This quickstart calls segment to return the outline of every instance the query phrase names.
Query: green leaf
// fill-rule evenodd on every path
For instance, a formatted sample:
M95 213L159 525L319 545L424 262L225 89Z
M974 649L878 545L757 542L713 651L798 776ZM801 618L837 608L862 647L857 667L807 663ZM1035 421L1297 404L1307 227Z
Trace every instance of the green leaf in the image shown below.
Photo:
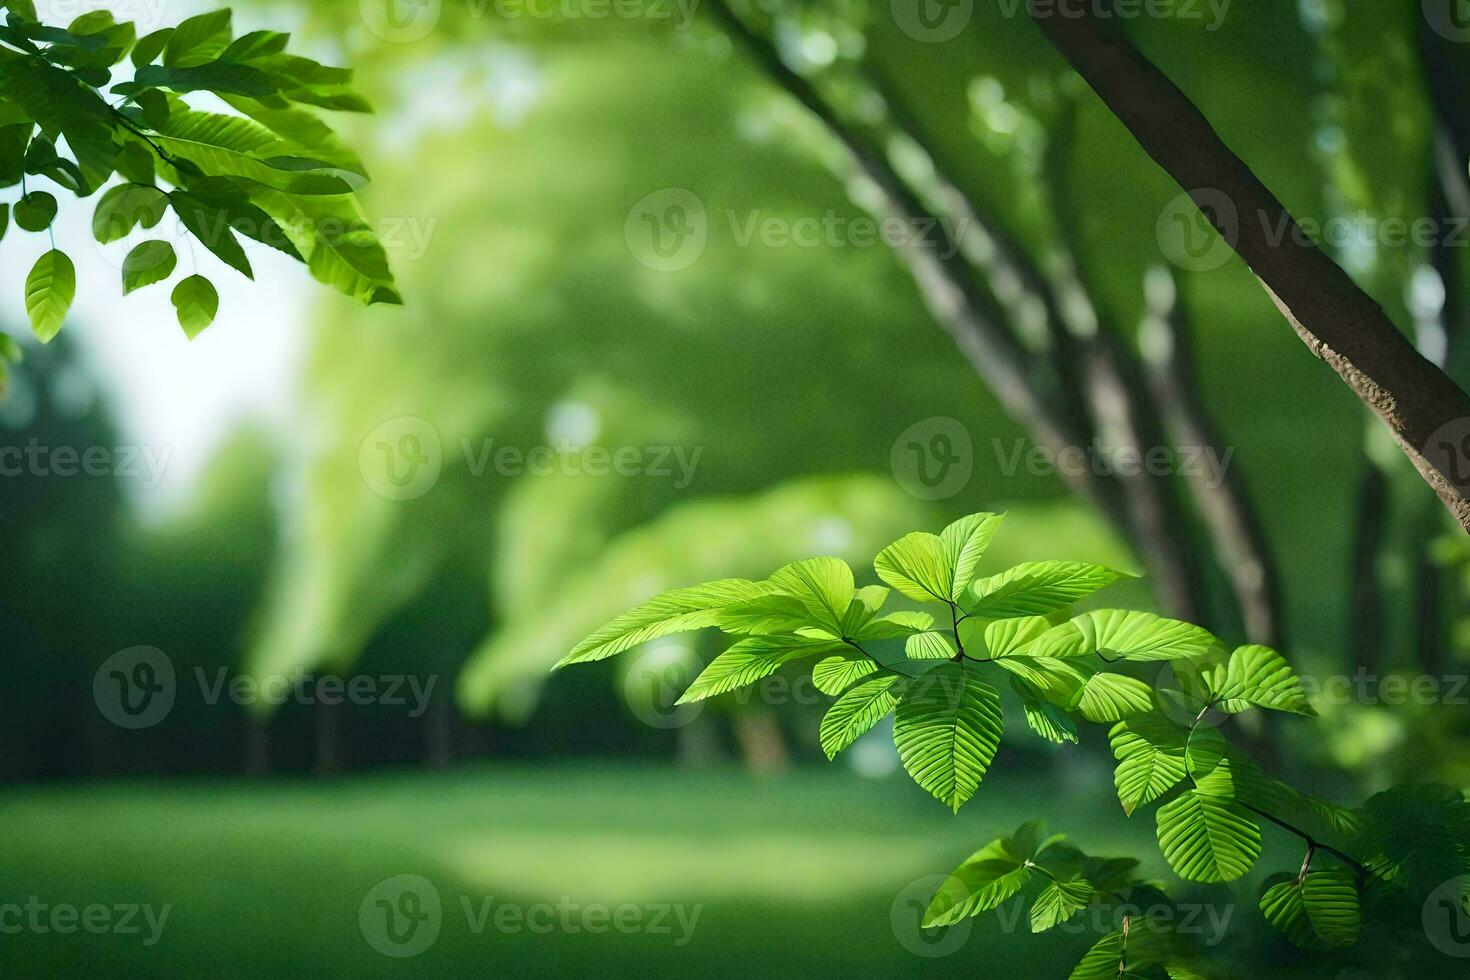
M25 287L25 303L33 331L42 343L49 342L60 330L75 297L76 287L75 266L63 251L52 249L39 258L28 275Z
M212 323L218 311L219 300L217 292L211 282L203 276L194 275L179 281L171 296L181 326L191 341Z
M289 40L290 34L274 31L262 30L248 33L233 41L220 56L221 60L243 62L278 54L284 52Z
M968 611L974 616L993 619L1044 615L1066 608L1123 577L1124 573L1099 565L1080 562L1046 561L1023 563L997 575L975 581L971 588L976 600Z
M1012 656L998 659L993 663L1012 675L1015 682L1019 683L1034 696L1064 708L1070 709L1076 706L1083 688L1090 676L1088 672L1069 662L1053 658L1037 658Z
M161 55L174 33L174 28L169 27L155 31L141 38L134 47L131 54L131 60L135 67L140 68L152 63Z
M910 635L905 642L905 656L917 660L943 660L953 658L957 652L951 635L941 632L929 631Z
M297 148L280 140L272 131L246 118L197 111L180 110L171 112L152 139L170 155L194 163L206 176L243 178L276 190L296 194L333 196L348 192L351 188L341 176L329 173L298 172L273 166L270 159L291 154Z
M1183 944L1174 932L1151 925L1149 927L1131 929L1126 937L1120 932L1110 933L1093 946L1069 975L1069 980L1130 980L1134 978L1157 978L1166 976L1171 980L1190 980L1194 975L1177 963ZM1126 962L1127 972L1120 972L1120 964Z
M874 661L859 654L830 657L818 663L812 670L813 685L821 692L834 697L842 694L857 681L869 676L878 671L879 667Z
M1078 742L1078 729L1074 720L1061 708L1051 702L1040 700L1023 691L1023 711L1029 727L1039 735L1055 743Z
M169 67L182 68L203 65L218 58L228 47L232 34L231 11L227 8L189 18L180 23L166 40L163 55L164 64Z
M1112 750L1119 763L1115 772L1115 785L1125 814L1130 815L1140 806L1158 799L1185 778L1186 772L1185 732L1161 714L1149 713L1130 718L1114 726L1109 735Z
M146 286L165 280L173 273L177 263L175 252L171 244L163 241L148 241L140 244L130 251L124 261L122 269L124 296Z
M246 277L253 280L253 269L232 228L228 211L186 192L176 190L168 194L168 198L184 227L213 254Z
M903 639L918 633L929 631L934 625L934 618L927 613L914 611L899 611L872 619L861 628L854 638L858 640Z
M1359 898L1353 872L1345 868L1335 868L1327 871L1311 872L1302 879L1287 877L1267 888L1260 901L1260 908L1267 921L1296 946L1309 949L1326 949L1353 945L1357 941L1361 925Z
M843 618L841 635L850 637L860 632L867 623L875 617L887 600L891 590L877 585L860 588L856 591Z
M977 567L991 540L999 528L1005 516L991 513L978 513L962 518L945 528L940 536L945 549L948 566L952 573L948 597L957 602L964 596L974 580Z
M58 203L54 196L46 192L33 191L23 196L14 204L14 217L18 227L27 232L41 232L50 227L58 213Z
M151 229L156 226L166 213L169 204L168 197L156 187L128 182L109 189L99 200L92 222L94 236L98 242L106 244L125 238L137 226Z
M904 766L919 785L956 811L973 795L995 755L1004 728L998 692L961 662L947 662L912 682L896 708L894 739Z
M1095 723L1114 722L1151 710L1154 705L1151 689L1141 681L1122 675L1102 672L1090 673L1090 668L1082 668L1088 674L1074 703L1071 707L1081 713L1087 720Z
M1026 647L1053 627L1045 617L1033 617L1020 617L989 621L972 617L961 620L957 630L958 636L968 655L984 659L1008 657L1027 653Z
M1094 886L1079 876L1075 875L1066 879L1049 882L1037 896L1032 904L1030 916L1031 930L1034 934L1043 932L1070 919L1089 905L1095 893Z
M679 699L678 704L692 703L751 684L775 672L786 663L841 648L841 643L832 639L797 636L752 636L737 642L714 659L701 673Z
M775 591L797 598L804 604L818 625L836 636L844 636L844 624L849 607L856 595L852 571L843 560L830 557L821 557L788 564L773 574L768 580Z
M646 641L674 633L695 630L716 625L724 607L750 601L770 593L772 585L740 579L726 579L664 593L621 615L586 638L555 666L559 669L567 665L601 660L623 652Z
M878 555L874 563L875 570L883 580L909 598L922 602L949 602L959 600L973 580L976 567L1003 518L999 515L982 513L968 516L950 525L938 536L925 532L913 532L895 542Z
M1260 853L1261 839L1259 828L1248 813L1236 801L1220 799L1194 790L1190 790L1158 809L1157 814L1158 839L1165 858L1176 873L1186 880L1204 882L1232 881L1249 872Z
M9 187L20 182L25 172L25 159L34 125L28 121L20 124L9 124L0 126L0 188Z
M363 303L402 305L402 299L395 287L385 252L363 217L356 198L351 195L300 197L260 188L251 198L278 223L304 258L312 275L318 280Z
M335 167L365 179L368 175L367 169L355 152L343 142L331 128L310 112L290 107L276 107L246 97L226 94L220 97L229 105L272 131L283 141L301 147L313 157Z
M829 760L873 727L894 708L908 683L905 679L891 673L866 680L847 691L832 705L822 719L819 731L819 742Z
M715 624L723 631L734 634L760 634L789 633L804 629L820 628L820 624L801 600L793 596L784 594L771 594L758 597L752 601L729 606L721 610Z
M1188 623L1167 619L1145 612L1117 610L1100 610L1081 614L1041 636L1027 652L1036 655L1059 657L1078 657L1096 654L1108 660L1164 661L1204 655L1219 642L1208 631Z
M999 906L1018 892L1033 877L1028 863L1036 855L1041 831L1038 823L1027 823L1010 837L992 841L974 853L949 875L933 897L922 922L924 928L950 925Z
M882 580L907 597L922 602L948 602L953 578L953 568L945 542L939 536L926 532L912 532L885 548L874 560L874 568Z
M5 234L8 229L10 218L10 207L8 204L0 203L0 240L3 240Z
M1297 676L1291 667L1279 653L1265 646L1249 645L1238 647L1231 655L1221 680L1218 668L1212 672L1212 692L1220 702L1219 707L1229 713L1236 713L1252 705L1310 716L1316 716Z

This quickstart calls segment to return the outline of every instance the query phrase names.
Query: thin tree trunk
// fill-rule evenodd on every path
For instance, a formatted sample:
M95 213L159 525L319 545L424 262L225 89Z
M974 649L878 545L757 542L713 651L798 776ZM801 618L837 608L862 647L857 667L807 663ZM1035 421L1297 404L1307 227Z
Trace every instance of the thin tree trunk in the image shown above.
M1186 480L1214 546L1218 562L1231 584L1249 641L1273 647L1279 647L1283 634L1278 572L1266 536L1238 470L1220 456L1221 472L1209 475L1196 468ZM1139 339L1143 362L1157 402L1162 408L1166 424L1181 446L1216 448L1223 444L1196 388L1197 371L1191 332L1173 277L1160 269L1149 293L1150 309Z
M1303 233L1285 207L1224 143L1194 104L1152 63L1131 44L1108 3L1095 0L1027 0L1033 21L1089 84L1145 150L1196 201L1228 243L1247 262L1298 335L1385 424L1396 443L1462 527L1470 532L1470 459L1462 458L1461 439L1445 440L1442 435L1470 418L1470 398L1439 368L1419 354L1378 305ZM1221 194L1230 208L1214 207Z
M269 772L271 763L270 758L270 736L269 719L258 716L253 713L247 715L245 726L245 771L252 775L260 775Z
M1350 572L1351 602L1349 612L1349 633L1355 666L1370 673L1378 672L1382 658L1384 600L1377 570L1379 550L1383 536L1388 492L1387 480L1379 467L1371 461L1365 464L1358 491L1358 510L1354 532Z
M757 36L723 0L713 0L709 9L729 35L741 44L768 76L818 118L848 151L855 169L876 187L883 197L882 217L893 217L913 228L932 228L932 242L909 241L897 250L917 284L921 299L1012 418L1026 428L1036 444L1058 454L1067 447L1087 445L1086 435L1055 404L1038 393L1033 384L1036 362L1007 328L1003 310L971 280L968 264L947 229L918 199L881 153L876 152L817 94L808 81L788 68L768 42ZM1084 467L1061 474L1070 488L1092 504L1126 535L1128 530L1128 510L1119 486Z

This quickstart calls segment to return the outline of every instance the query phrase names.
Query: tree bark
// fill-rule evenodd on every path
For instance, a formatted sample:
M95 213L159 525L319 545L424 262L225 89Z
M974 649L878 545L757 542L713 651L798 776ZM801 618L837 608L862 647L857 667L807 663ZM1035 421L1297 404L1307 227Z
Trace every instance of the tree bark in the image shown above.
M1218 135L1197 107L1150 61L1131 44L1110 10L1099 10L1095 0L1027 0L1033 21L1149 154L1199 204L1209 220L1250 267L1297 334L1314 354L1328 363L1389 430L1398 445L1464 530L1470 531L1470 407L1470 398L1440 369L1420 354L1377 304L1301 230L1289 212ZM1221 195L1231 208L1214 207Z

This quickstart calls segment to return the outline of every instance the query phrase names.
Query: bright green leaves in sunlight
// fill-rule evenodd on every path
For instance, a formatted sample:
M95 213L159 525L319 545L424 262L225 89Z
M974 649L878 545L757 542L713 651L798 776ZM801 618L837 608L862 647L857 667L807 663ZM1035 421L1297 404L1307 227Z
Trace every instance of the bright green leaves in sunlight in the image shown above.
M188 338L192 340L212 323L218 311L219 301L218 295L212 283L202 276L194 275L181 280L175 288L171 296L180 324Z
M953 660L925 674L910 685L895 710L894 738L902 763L916 783L956 811L974 795L999 746L1003 728L1000 696L996 689L980 676L979 667Z
M926 927L946 926L998 908L1024 891L1023 901L1030 906L1030 931L1040 933L1067 922L1097 902L1130 904L1143 915L1145 907L1167 900L1158 887L1137 877L1138 861L1125 858L1099 858L1090 856L1069 842L1063 834L1044 838L1040 822L1027 822L1008 837L996 839L979 849L948 875L931 900L921 923Z
M684 704L752 685L784 669L808 662L815 689L834 699L821 721L817 740L829 760L893 715L892 736L901 764L917 785L955 811L976 795L1000 748L1004 729L1003 692L1009 691L1033 733L1053 744L1078 742L1080 722L1108 723L1118 799L1126 816L1154 804L1158 847L1171 870L1186 881L1234 882L1251 871L1262 856L1264 826L1280 829L1307 848L1299 875L1272 877L1259 904L1265 920L1299 946L1316 949L1352 944L1365 928L1365 898L1375 890L1413 902L1457 875L1470 874L1470 807L1456 790L1438 787L1397 788L1370 800L1361 813L1319 801L1270 776L1230 743L1220 720L1256 708L1312 715L1301 680L1279 652L1251 644L1228 652L1209 631L1144 611L1102 609L1076 613L1072 606L1122 577L1110 568L1079 562L1032 562L981 577L978 563L1001 518L977 513L938 533L912 532L880 551L873 566L881 585L860 586L848 564L827 556L788 564L762 582L728 579L665 593L625 613L577 645L562 664L603 659L672 632L714 627L738 639L713 658L679 699ZM948 876L923 915L924 927L949 926L1022 896L1033 932L1052 930L1098 904L1111 908L1168 904L1158 885L1136 879L1137 860L1091 858L1061 837L1044 838L1039 824L1030 823L976 851ZM1071 974L1075 978L1198 977L1185 963L1189 945L1179 933L1125 920L1096 944ZM1160 663L1166 682L1155 689L1125 671ZM884 612L889 601L922 605Z
M1032 656L1029 648L1053 629L1053 621L1027 611L1065 612L1070 602L1115 581L1120 573L1085 563L1038 563L979 579L979 562L1002 520L998 514L975 514L950 524L941 534L913 532L879 552L873 569L886 586L859 586L848 564L830 556L795 562L775 571L766 581L727 580L668 592L624 614L577 645L561 665L602 659L666 634L712 626L742 639L714 658L682 696L685 704L750 685L796 662L815 659L811 674L817 690L835 699L821 723L818 742L830 759L892 713L898 755L915 782L955 810L972 798L999 748L1002 735L1002 685L1016 693L1031 729L1052 742L1077 741L1075 713L1090 721L1114 721L1152 708L1148 686L1132 677L1098 670L1075 653L1068 659ZM946 607L938 617L925 610L882 611L892 598Z
M1157 831L1160 847L1171 868L1182 878L1193 881L1214 882L1235 880L1249 871L1260 853L1262 841L1259 827L1248 812L1236 801L1190 789L1157 811Z
M819 732L819 742L828 759L832 759L873 727L893 710L910 681L896 674L885 674L858 683L843 691L823 717Z
M1282 656L1272 649L1257 644L1236 648L1223 668L1217 667L1207 674L1207 682L1219 708L1228 713L1237 713L1254 706L1306 715L1314 714L1298 677Z
M352 73L287 53L288 34L262 30L235 38L229 9L202 14L137 40L135 28L103 10L84 14L64 28L40 22L33 4L0 3L0 188L26 182L25 192L0 224L0 237L13 216L15 227L27 233L52 232L59 207L56 196L33 185L42 178L82 199L105 189L92 216L93 237L104 246L126 239L135 228L154 229L172 208L183 230L206 251L246 277L254 277L243 238L270 246L304 263L316 279L364 303L400 303L386 255L355 194L367 179L360 161L310 108L363 112L371 109L351 87ZM37 337L54 337L76 290L75 268L54 246L27 282L26 303ZM171 278L178 265L171 246L152 241L134 249L123 261L123 293ZM191 338L214 320L219 295L201 275L183 279L172 293L181 324ZM225 101L231 112L200 111L183 98L197 92ZM129 62L134 76L120 81L113 72Z
M1171 721L1159 714L1145 714L1118 723L1110 732L1111 747L1119 764L1115 772L1115 782L1119 798L1125 813L1131 815L1138 806L1152 802L1165 794L1185 778L1186 733Z
M771 585L739 579L727 579L666 593L623 614L578 644L557 666L600 660L623 652L646 641L670 634L716 625L721 611L729 606L750 601L775 591Z
M51 340L60 330L75 297L76 289L76 276L74 264L64 252L52 248L39 258L28 275L25 286L25 304L34 333L43 342Z
M958 602L966 593L974 577L977 565L1002 521L1003 515L975 514L949 525L939 536L919 531L907 535L880 553L873 564L880 578L907 597L920 602Z
M1042 845L1040 823L1032 822L1023 825L1010 837L992 841L974 853L950 874L933 897L922 921L925 927L948 925L996 908L1019 891L1032 877L1031 864Z
M786 663L829 652L841 646L835 640L796 635L751 636L728 648L706 667L679 699L680 704L695 702L748 685L773 673Z
M1066 608L1123 577L1123 573L1099 565L1077 562L1049 561L1023 563L1002 573L976 581L972 587L976 599L966 608L975 616L992 619L1046 615Z
M1034 654L1057 657L1078 657L1095 655L1105 660L1165 661L1202 656L1218 643L1208 631L1188 623L1167 619L1145 612L1114 610L1101 610L1082 614L1039 638L1031 650Z
M142 287L167 279L174 271L177 261L172 245L162 241L146 241L133 248L124 260L122 274L124 296Z

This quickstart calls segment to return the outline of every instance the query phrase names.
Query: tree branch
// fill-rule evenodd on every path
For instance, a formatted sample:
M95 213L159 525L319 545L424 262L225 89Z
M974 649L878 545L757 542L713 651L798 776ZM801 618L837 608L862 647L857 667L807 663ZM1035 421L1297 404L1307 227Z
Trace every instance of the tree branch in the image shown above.
M1092 0L1027 0L1033 21L1089 84L1145 150L1200 205L1221 194L1233 206L1234 216L1205 207L1207 217L1251 268L1307 348L1330 365L1362 401L1386 424L1393 438L1462 527L1470 532L1470 467L1458 440L1444 437L1470 418L1470 398L1443 371L1419 354L1378 305L1301 230L1285 207L1226 145L1195 105L1125 37L1118 20Z

